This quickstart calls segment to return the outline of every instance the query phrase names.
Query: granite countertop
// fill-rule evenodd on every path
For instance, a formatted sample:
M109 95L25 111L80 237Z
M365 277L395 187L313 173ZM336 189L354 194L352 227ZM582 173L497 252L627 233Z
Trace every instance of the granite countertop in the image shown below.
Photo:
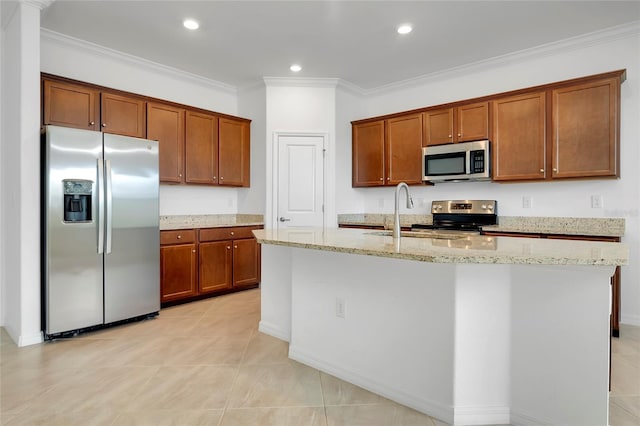
M582 218L560 217L532 217L510 216L498 216L498 225L482 227L485 231L530 233L537 233L567 235L597 236L623 237L625 230L625 218ZM383 226L389 229L393 228L394 214L338 214L338 225L379 226ZM407 227L417 223L432 224L432 215L400 215L401 226Z
M160 216L160 230L174 230L181 229L204 228L242 226L257 226L264 225L263 215L231 214L218 214L216 215L188 215Z
M278 230L270 229L253 231L259 243L374 256L387 257L437 263L502 264L578 265L628 265L628 247L624 243L506 237L476 235L453 239L401 237L399 247L391 236L384 236L382 231L340 228L291 228Z

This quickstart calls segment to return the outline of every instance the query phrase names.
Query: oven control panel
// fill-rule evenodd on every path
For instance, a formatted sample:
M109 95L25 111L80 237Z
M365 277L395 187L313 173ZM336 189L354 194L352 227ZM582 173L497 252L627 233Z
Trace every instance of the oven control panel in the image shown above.
M439 201L432 201L432 206L431 210L432 214L439 214L443 213L450 214L489 214L493 215L497 214L497 200L441 200Z

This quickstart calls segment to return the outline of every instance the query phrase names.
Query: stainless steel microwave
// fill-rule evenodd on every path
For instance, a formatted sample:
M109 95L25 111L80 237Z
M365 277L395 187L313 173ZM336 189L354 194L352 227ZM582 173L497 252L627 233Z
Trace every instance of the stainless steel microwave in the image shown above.
M440 182L468 180L478 181L485 180L490 180L491 176L490 171L490 143L487 139L478 141L465 142L442 145L429 146L422 149L423 155L422 167L423 181L432 182Z

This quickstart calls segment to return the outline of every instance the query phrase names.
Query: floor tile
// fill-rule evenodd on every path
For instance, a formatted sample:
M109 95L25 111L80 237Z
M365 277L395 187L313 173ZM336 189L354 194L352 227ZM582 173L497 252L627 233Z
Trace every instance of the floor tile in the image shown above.
M218 425L223 413L223 409L199 410L185 410L166 409L162 410L146 410L120 413L114 423L114 426L186 426L213 426Z
M640 417L636 416L632 414L628 411L616 404L610 404L609 417L609 426L636 426L640 425Z
M328 426L435 426L434 421L428 416L411 409L395 404L389 404L385 405L362 405L340 406L326 406L327 422Z
M322 389L325 405L350 405L379 404L389 402L387 399L332 376L321 372L320 374Z
M113 425L117 417L117 413L110 410L93 410L74 412L29 411L13 417L6 422L2 419L2 424L8 426L66 426L75 425L98 426L109 426Z
M288 362L288 343L268 335L259 332L255 332L248 345L242 361L243 364L263 364L284 363Z
M232 408L305 406L319 406L323 404L319 374L317 370L292 361L280 364L256 365L242 365L233 389L228 406Z
M220 426L254 426L258 425L263 426L326 426L326 421L324 411L324 407L281 407L277 408L252 408L230 409L225 410Z
M610 406L615 405L620 408L639 418L640 418L640 395L636 395L632 396L610 396ZM640 421L638 424L640 425Z

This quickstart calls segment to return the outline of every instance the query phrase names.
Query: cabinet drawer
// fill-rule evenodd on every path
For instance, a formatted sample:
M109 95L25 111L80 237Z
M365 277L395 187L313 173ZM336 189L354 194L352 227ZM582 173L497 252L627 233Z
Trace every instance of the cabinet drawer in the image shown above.
M246 227L232 227L214 228L200 229L199 234L199 238L200 242L214 241L223 240L238 239L253 238L252 230L262 228L260 227L254 227L248 226Z
M196 237L195 230L191 229L182 230L160 231L160 245L178 244L187 243L192 243L196 241Z

